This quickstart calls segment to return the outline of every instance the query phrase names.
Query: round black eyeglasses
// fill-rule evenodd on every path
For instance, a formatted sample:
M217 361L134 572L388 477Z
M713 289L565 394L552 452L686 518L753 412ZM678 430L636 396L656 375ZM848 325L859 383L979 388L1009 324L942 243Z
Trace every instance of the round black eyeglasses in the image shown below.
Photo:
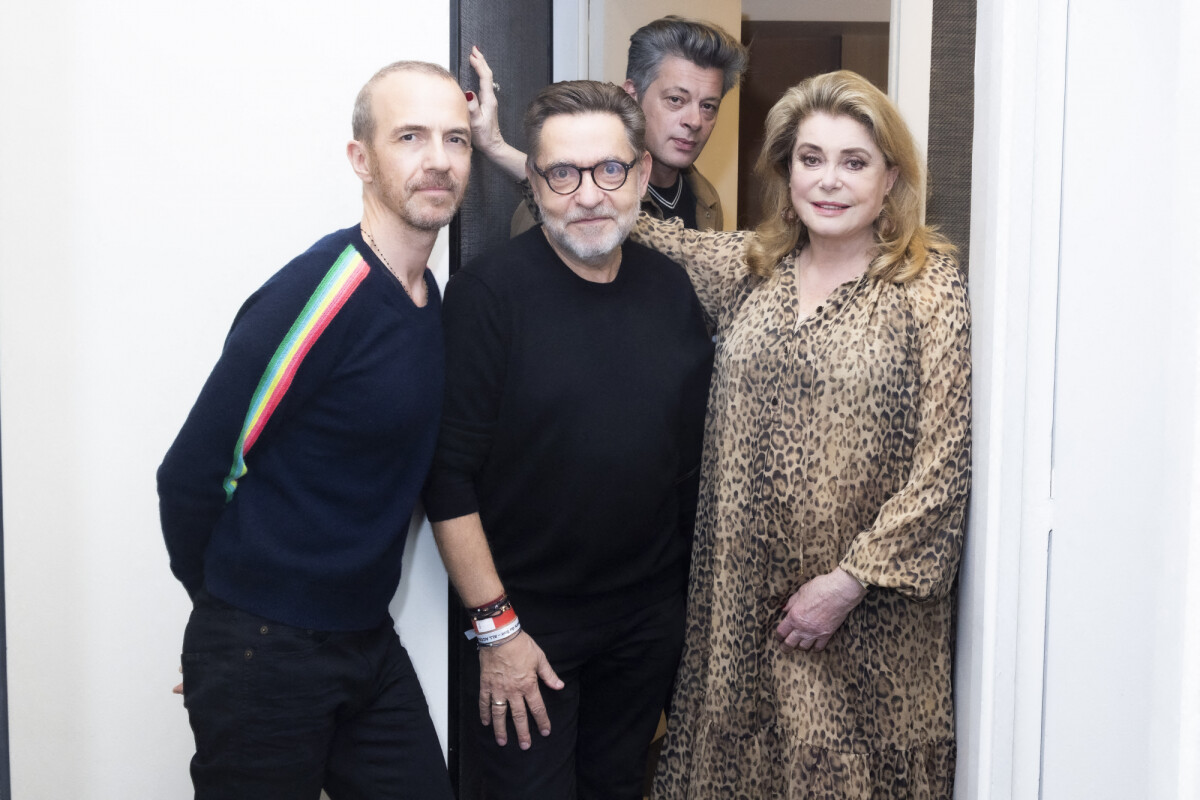
M594 183L601 189L611 191L621 188L627 180L629 170L636 164L637 160L626 163L614 160L607 160L589 167L580 167L569 164L555 165L544 171L534 166L534 170L544 179L551 190L560 195L567 195L576 191L582 185L583 173L590 172Z

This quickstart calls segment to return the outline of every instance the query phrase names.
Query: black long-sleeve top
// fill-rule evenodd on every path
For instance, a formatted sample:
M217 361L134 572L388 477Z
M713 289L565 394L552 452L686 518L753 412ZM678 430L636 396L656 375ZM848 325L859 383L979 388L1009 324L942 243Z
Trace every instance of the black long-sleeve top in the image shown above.
M539 227L461 269L447 287L444 311L448 375L443 420L425 499L430 520L439 521L479 512L499 574L525 625L530 630L558 630L585 624L594 613L610 618L680 591L686 580L690 530L680 524L680 513L693 498L713 350L700 307L684 271L658 254L627 241L618 275L611 283L592 283L576 275L555 255Z

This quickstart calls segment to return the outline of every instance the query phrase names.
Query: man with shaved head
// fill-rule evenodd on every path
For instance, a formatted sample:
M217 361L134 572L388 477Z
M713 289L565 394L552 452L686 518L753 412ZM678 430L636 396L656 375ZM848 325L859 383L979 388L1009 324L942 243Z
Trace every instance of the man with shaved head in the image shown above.
M438 231L452 219L461 202L469 175L471 139L466 101L452 75L438 65L407 61L385 66L362 88L354 109L348 161L362 183L363 211L360 222L326 236L281 269L245 302L235 319L220 357L158 472L161 519L172 570L194 601L182 652L182 691L197 745L191 772L197 798L318 799L323 788L331 798L453 798L442 753L414 670L387 609L397 587L410 518L434 451L442 403L443 361L440 295L427 264Z

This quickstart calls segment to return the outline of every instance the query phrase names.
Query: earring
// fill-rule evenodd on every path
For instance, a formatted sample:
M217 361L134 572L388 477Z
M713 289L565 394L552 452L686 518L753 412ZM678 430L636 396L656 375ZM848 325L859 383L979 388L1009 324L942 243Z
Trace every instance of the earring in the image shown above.
M796 211L793 206L790 204L780 211L781 218L786 224L791 225L798 223L798 216Z

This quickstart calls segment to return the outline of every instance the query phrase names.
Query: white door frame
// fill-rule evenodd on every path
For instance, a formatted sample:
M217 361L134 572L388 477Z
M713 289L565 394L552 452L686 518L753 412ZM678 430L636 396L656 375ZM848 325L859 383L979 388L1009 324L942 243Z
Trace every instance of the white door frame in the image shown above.
M979 800L1037 797L1040 765L1048 542L1053 525L1051 444L1065 76L1067 0L1010 0L978 4L970 285L973 309L974 403L974 481L961 581L956 695L960 753L955 796Z

